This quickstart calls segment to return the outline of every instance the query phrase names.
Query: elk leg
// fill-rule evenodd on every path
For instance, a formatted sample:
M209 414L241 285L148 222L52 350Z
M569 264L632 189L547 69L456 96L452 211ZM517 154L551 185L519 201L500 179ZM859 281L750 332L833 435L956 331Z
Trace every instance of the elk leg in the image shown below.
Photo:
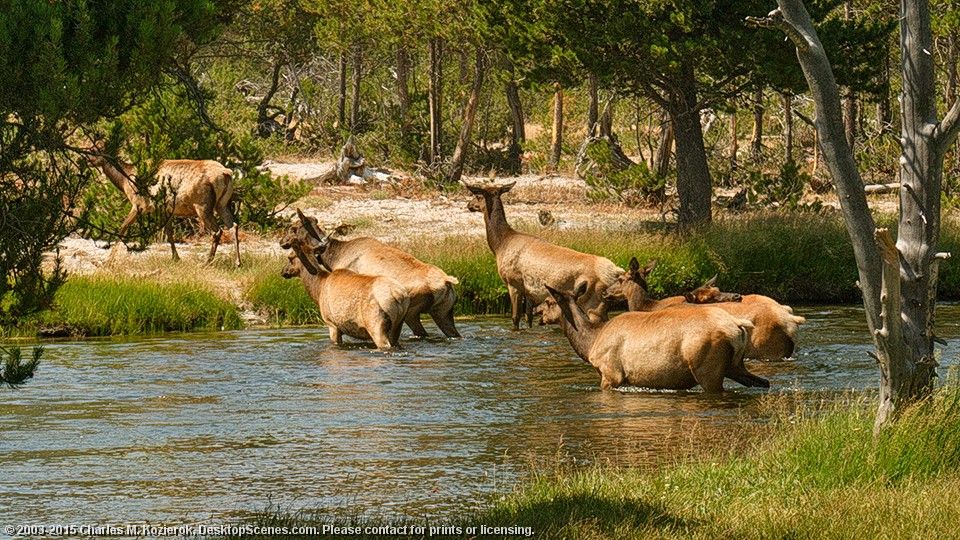
M208 254L206 264L211 264L213 261L219 244L223 233L223 230L217 227L214 232L212 236L211 248Z
M408 313L405 321L407 325L413 332L416 337L427 337L427 333L420 319L419 313L411 312Z
M331 341L332 341L338 345L342 345L342 336L338 329L334 326L329 326L329 332Z
M441 313L431 312L431 316L444 335L449 338L458 338L462 337L455 326L453 314L453 307Z
M525 297L520 290L513 286L508 285L508 291L511 303L511 314L514 330L519 330L521 308L523 310L524 299Z
M172 257L175 262L181 260L175 246L173 230L172 221L172 217L165 222L164 229L165 235L171 247Z

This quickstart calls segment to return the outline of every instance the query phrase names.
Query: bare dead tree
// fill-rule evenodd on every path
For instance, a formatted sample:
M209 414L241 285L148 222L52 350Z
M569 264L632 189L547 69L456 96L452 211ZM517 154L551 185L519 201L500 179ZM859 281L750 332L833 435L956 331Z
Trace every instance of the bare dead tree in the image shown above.
M960 132L960 106L956 102L939 122L938 117L930 19L928 0L900 0L900 39L902 86L901 100L900 216L896 244L885 230L878 230L867 206L862 180L844 129L840 92L827 56L801 0L778 0L778 8L762 19L750 19L759 24L780 29L792 40L816 105L816 124L823 154L838 193L842 211L854 249L867 322L876 350L874 355L880 367L880 397L874 432L878 433L905 404L929 393L936 371L934 326L938 264L949 255L939 252L940 198L943 159Z

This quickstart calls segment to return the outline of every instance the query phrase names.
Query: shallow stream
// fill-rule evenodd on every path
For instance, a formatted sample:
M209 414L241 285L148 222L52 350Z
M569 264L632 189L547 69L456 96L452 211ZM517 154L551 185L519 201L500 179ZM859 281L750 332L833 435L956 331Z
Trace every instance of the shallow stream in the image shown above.
M303 509L394 516L451 516L511 490L529 471L567 460L647 464L696 446L713 431L755 414L756 402L767 390L745 388L728 379L723 397L706 396L699 392L601 391L596 371L578 359L557 327L511 332L507 318L459 319L463 340L406 339L400 352L382 353L362 345L332 346L323 327L166 336L141 339L49 343L36 378L18 391L0 390L0 498L4 507L0 524L151 525L160 526L236 524L241 517L273 505L292 511ZM861 309L850 307L820 306L795 309L806 319L795 361L747 364L751 371L771 380L771 393L821 389L831 395L877 386L878 370L866 351L870 348ZM960 305L946 305L939 310L941 336L951 341L943 353L941 374L960 354Z

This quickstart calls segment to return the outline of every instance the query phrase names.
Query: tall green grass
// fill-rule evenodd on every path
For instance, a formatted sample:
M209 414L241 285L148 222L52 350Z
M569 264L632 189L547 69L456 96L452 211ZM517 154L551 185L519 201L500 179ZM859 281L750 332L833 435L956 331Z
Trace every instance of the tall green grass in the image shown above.
M283 325L295 325L318 324L322 323L318 307L309 296L301 280L284 278L279 274L286 262L285 260L267 265L256 274L244 292L244 297L252 306L254 310L266 315L272 324Z
M243 326L237 306L214 293L210 288L197 282L162 282L126 277L78 276L71 279L58 290L53 310L43 314L41 324L51 326L67 326L73 334L89 336L121 335L202 330L236 329Z
M721 220L708 227L687 235L654 231L607 231L600 229L559 230L551 229L530 231L547 241L583 252L604 256L625 269L634 255L643 264L652 259L660 261L648 280L654 297L675 295L700 285L714 275L719 275L718 283L722 289L744 293L764 294L786 302L821 303L842 303L858 301L856 264L846 230L840 218L834 215L774 214L754 217ZM434 241L411 241L404 247L422 260L435 264L459 279L457 314L507 313L509 309L507 290L498 275L494 258L482 236L460 236ZM960 278L958 274L957 287L941 287L943 295L955 294L960 298Z

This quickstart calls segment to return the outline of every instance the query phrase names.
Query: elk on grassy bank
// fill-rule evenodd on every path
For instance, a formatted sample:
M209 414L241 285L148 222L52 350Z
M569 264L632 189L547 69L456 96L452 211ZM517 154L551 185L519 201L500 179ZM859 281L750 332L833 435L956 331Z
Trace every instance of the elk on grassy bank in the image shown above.
M409 294L397 280L388 277L360 274L344 269L330 271L317 264L315 255L311 249L294 240L281 242L282 247L294 249L288 256L288 264L280 273L286 280L299 276L311 298L317 305L324 323L329 329L331 341L342 345L344 335L363 340L372 340L381 350L399 346L400 334L410 303Z
M164 225L165 236L170 244L173 260L180 260L174 242L172 221L174 217L198 217L203 230L212 232L212 243L207 259L208 264L213 261L223 233L215 218L214 213L219 216L225 228L232 230L235 247L235 265L241 267L238 226L229 207L234 188L232 171L215 160L165 160L160 163L155 175L157 181L151 188L148 196L138 191L136 168L131 164L96 153L87 155L89 163L102 171L112 184L122 191L131 203L132 207L119 229L119 235L123 236L139 214L152 211L155 207L151 196L156 197L161 189L166 190L166 209L168 217Z
M575 300L586 289L582 284L573 295L547 287L550 297L536 309L547 323L558 322L576 353L595 368L601 375L601 388L614 388L624 385L652 388L686 390L699 384L708 393L722 393L724 378L729 378L745 386L769 388L769 381L747 371L743 361L751 326L749 321L735 318L722 310L711 307L669 309L653 312L626 312L606 322L592 322Z
M298 209L299 223L292 226L285 241L289 243L295 240L303 246L313 246L312 252L316 255L318 263L332 270L346 269L363 274L387 276L397 280L409 293L410 303L405 322L417 337L425 337L427 333L420 319L423 313L428 313L446 337L459 338L460 334L456 328L453 313L456 300L455 286L459 281L434 265L421 262L413 256L370 237L362 237L349 240L339 240L328 236L320 227L316 218L307 217ZM321 242L324 248L317 249Z
M603 257L583 253L547 242L535 236L514 230L507 221L501 196L515 186L515 182L502 186L466 186L476 197L468 206L468 210L483 213L488 244L495 256L499 275L507 287L511 303L511 312L514 329L519 329L521 315L525 314L528 327L532 327L533 309L547 298L547 286L564 291L571 292L583 286L585 291L579 298L580 305L595 318L605 318L603 292L624 272L612 262Z
M647 277L656 265L656 259L641 269L636 258L632 258L627 271L618 278L618 282L605 291L605 296L609 301L626 299L629 311L656 311L670 308L708 305L726 311L735 317L750 320L753 326L746 352L746 358L776 360L792 356L795 349L798 326L806 321L803 317L795 316L791 308L763 295L744 295L722 292L715 285L716 276L702 286L681 296L670 297L660 300L649 299Z

